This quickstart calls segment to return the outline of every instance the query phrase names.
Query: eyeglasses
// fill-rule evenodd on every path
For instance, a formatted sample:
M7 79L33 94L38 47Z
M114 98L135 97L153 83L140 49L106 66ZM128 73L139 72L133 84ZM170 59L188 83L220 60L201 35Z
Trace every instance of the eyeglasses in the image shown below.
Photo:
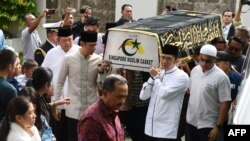
M239 48L234 47L230 46L228 46L228 50L231 51L238 52L242 50Z
M205 62L206 64L210 64L214 63L214 60L210 59L199 58L199 62Z

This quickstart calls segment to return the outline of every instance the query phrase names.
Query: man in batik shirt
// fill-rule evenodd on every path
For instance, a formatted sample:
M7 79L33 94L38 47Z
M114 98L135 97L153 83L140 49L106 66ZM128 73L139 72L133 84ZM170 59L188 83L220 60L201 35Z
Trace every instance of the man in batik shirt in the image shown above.
M103 83L103 87L101 95L99 100L93 104L88 108L80 119L79 123L78 124L78 141L124 141L124 131L119 118L117 114L120 107L124 104L126 97L128 93L128 87L127 82L125 78L119 75L113 74L112 74L106 78Z

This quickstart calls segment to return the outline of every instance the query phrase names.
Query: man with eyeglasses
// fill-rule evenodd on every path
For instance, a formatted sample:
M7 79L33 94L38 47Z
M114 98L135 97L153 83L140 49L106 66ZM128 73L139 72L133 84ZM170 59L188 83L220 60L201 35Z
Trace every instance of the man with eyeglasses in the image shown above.
M221 131L220 131L227 117L229 106L229 102L231 101L230 88L230 81L227 75L219 68L215 64L217 57L217 49L212 45L208 44L201 47L199 58L199 65L194 68L191 72L189 90L190 88L190 96L188 106L187 115L186 120L187 118L186 132L185 136L187 141L207 141L216 140Z
M244 49L245 45L245 40L238 36L234 36L229 39L228 45L226 49L226 51L230 56L231 57L230 62L235 69L240 73L242 72L243 62L244 64L245 57L242 53Z
M71 28L67 26L68 27L60 27L58 30L58 46L55 47L50 50L45 57L43 62L42 65L43 67L47 67L51 69L53 73L53 78L52 82L53 86L57 85L56 81L59 75L59 68L62 61L65 56L67 55L78 51L80 47L77 45L73 44L73 39L72 30ZM56 120L52 119L52 125L53 131L57 140L58 141L68 140L67 139L67 133L65 129L67 128L67 119L65 116L65 107L67 106L61 106L60 109L60 114L58 114L55 118ZM66 81L64 86L63 88L62 97L66 97L67 95L67 87L68 81ZM55 97L53 95L52 100L53 101Z

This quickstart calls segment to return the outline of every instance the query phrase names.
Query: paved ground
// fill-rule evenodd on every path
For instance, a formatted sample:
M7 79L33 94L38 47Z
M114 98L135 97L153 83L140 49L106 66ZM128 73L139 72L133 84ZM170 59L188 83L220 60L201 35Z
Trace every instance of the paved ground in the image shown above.
M133 141L128 137L126 137L125 141ZM183 136L182 141L185 141L184 137Z

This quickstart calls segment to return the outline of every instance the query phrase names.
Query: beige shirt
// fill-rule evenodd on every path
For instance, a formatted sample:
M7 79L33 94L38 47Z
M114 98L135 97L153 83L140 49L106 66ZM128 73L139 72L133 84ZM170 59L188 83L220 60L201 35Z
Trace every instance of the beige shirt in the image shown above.
M97 64L101 61L101 57L95 54L89 56L85 58L84 56L80 54L80 50L76 52L65 56L65 57L62 61L59 70L57 84L55 90L55 99L59 99L61 97L63 89L63 86L66 79L68 77L68 88L67 96L71 98L72 101L71 104L66 106L66 116L75 119L79 120L80 117L84 112L87 107L96 101L98 97L96 85L98 72L97 68Z
M79 46L74 44L73 44L71 48L66 52L62 49L60 45L49 50L44 59L43 64L42 62L42 67L47 67L51 69L53 73L53 77L52 81L53 87L56 87L58 76L60 64L64 57L68 54L76 52L79 50ZM67 80L64 85L64 92L63 90L62 98L67 97ZM54 98L52 95L52 100L54 100ZM63 105L61 108L65 109Z

